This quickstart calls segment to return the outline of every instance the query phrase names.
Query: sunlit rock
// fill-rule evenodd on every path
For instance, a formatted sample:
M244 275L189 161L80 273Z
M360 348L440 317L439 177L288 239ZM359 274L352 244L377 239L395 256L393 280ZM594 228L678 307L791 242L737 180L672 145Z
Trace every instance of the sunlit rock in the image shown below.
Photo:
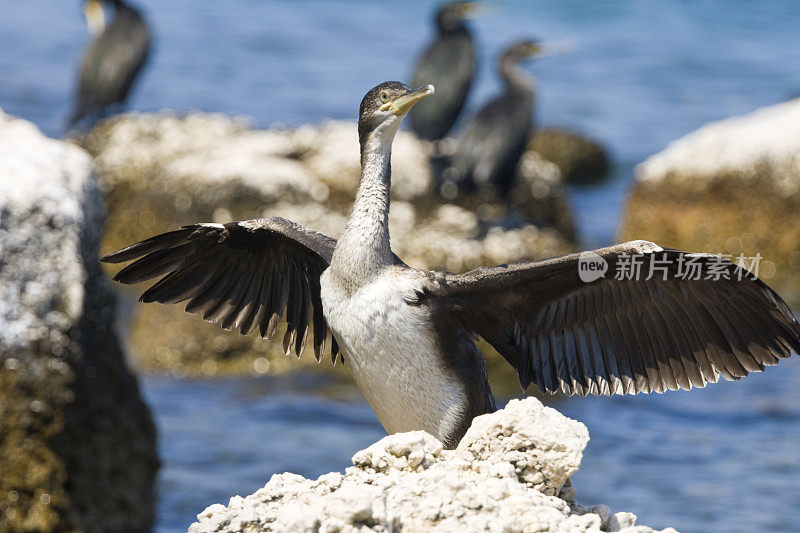
M558 168L565 182L579 184L590 184L599 182L606 178L609 168L608 158L603 147L597 142L584 136L562 128L554 127L549 127L536 131L532 136L528 145L529 151L536 153L544 160L554 163Z
M198 521L189 528L190 533L237 532L300 532L337 531L343 533L372 531L441 532L480 531L598 532L602 531L651 532L652 528L634 525L636 517L629 513L612 514L607 506L585 507L574 502L575 490L566 486L568 478L577 471L589 436L583 424L567 418L533 398L512 400L504 410L477 417L456 450L444 450L441 442L427 433L419 431L388 436L353 456L353 465L343 474L330 472L313 481L291 473L273 475L265 487L247 497L233 496L227 505L213 504L198 515Z
M127 369L115 330L114 299L97 261L104 218L103 198L93 173L91 157L78 147L44 137L33 124L0 113L0 531L138 531L150 528L154 515L154 482L156 470L155 430L148 409L140 397L136 379Z
M777 287L795 291L784 296L797 301L797 289L800 280L800 154L800 98L761 109L748 115L711 123L672 143L661 152L650 157L637 168L635 185L630 193L620 231L620 240L647 239L664 245L693 250L744 256L748 261L760 255L758 275Z

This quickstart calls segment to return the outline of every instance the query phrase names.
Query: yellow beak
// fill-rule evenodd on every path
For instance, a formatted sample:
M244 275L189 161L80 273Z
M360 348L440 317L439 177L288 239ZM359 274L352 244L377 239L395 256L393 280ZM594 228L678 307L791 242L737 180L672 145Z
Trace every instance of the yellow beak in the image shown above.
M577 46L575 43L568 41L546 41L533 44L528 57L542 58L547 57L564 55L573 53L577 50Z
M435 93L435 89L434 86L429 84L409 91L401 96L390 102L383 104L380 108L381 111L389 111L398 116L405 115L417 102L426 97Z
M483 2L473 1L475 2L464 2L458 5L457 10L460 16L464 18L471 18L476 16L485 7Z
M101 3L97 0L88 0L84 2L83 7L87 25L90 31L93 35L97 35L103 31L105 27L105 15Z

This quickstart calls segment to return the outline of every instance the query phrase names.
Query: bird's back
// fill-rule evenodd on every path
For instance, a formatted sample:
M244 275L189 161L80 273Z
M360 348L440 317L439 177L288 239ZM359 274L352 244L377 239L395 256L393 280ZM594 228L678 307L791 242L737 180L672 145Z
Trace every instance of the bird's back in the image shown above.
M508 91L485 105L473 119L459 143L458 149L453 158L453 164L460 181L479 186L490 183L494 184L502 191L508 191L512 184L516 166L525 149L532 126L532 118L533 98L530 94Z
M441 36L428 48L418 62L413 78L413 86L432 84L436 87L436 97L418 103L410 113L412 130L421 138L431 140L439 139L445 136L455 123L464 105L473 79L475 59L475 52L472 38L466 29Z

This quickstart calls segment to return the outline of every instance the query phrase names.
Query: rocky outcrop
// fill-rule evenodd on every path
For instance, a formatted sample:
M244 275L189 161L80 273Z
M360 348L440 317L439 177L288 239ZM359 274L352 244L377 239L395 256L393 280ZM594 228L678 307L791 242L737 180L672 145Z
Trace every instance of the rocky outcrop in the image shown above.
M800 281L800 98L762 109L748 115L714 122L672 143L663 151L649 158L637 167L635 184L629 196L620 231L620 240L647 239L664 245L693 250L755 257L758 253L763 257L758 274L770 283L793 292L785 295L791 300L799 301L797 292Z
M330 472L313 481L290 473L274 475L264 488L247 497L233 496L227 507L216 503L198 514L198 521L189 528L190 533L235 532L312 532L321 531L354 532L489 531L493 532L522 531L597 532L601 531L650 532L651 528L635 525L636 516L624 512L612 514L607 506L584 507L574 502L575 491L567 481L578 469L589 435L583 424L567 418L533 398L512 400L504 410L478 417L455 450L444 450L441 442L422 431L391 435L353 455L353 465L343 474Z
M537 131L532 135L528 145L528 150L537 154L544 160L551 162L557 166L564 181L568 183L581 184L590 184L600 182L607 177L609 169L609 161L604 149L598 142L571 131L557 127L549 127Z
M32 124L0 113L0 531L147 531L153 520L155 474L157 467L154 427L148 409L141 399L135 377L128 371L114 327L114 300L97 260L104 216L102 195L92 172L92 158L78 147L44 137Z
M334 236L341 232L358 184L360 165L355 123L333 122L290 129L252 130L245 123L220 115L198 114L181 117L166 115L126 115L101 123L81 142L94 156L109 203L109 220L102 248L107 252L181 225L201 221L225 222L265 216L282 216ZM510 208L494 199L477 199L470 204L445 203L434 193L428 145L402 130L394 142L392 166L393 175L390 226L394 251L412 266L462 271L483 265L556 255L571 251L574 245L555 228L536 225L526 218L509 217ZM209 375L230 372L278 372L297 364L283 355L278 344L221 330L183 312L181 306L137 306L131 330L131 347L138 366L149 371L167 370L178 376L189 374ZM541 218L570 218L566 211L550 200L563 197L560 180L536 169L544 166L531 163L519 194L542 205Z

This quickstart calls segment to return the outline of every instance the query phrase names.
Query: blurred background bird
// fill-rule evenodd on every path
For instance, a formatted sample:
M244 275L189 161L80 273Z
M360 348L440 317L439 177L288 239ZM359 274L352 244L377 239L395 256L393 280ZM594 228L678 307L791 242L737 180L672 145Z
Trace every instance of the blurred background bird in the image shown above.
M467 128L452 159L454 172L447 174L457 185L460 190L468 192L484 186L491 186L500 194L506 194L512 187L517 164L524 151L533 128L535 80L521 68L520 63L541 54L544 45L535 40L523 40L510 45L501 55L498 62L498 72L504 84L503 93L492 99L480 109Z
M84 121L93 122L102 117L114 106L123 106L136 79L149 57L151 42L149 30L141 14L130 5L120 0L86 0L83 5L87 25L94 38L84 54L80 70L79 81L74 108L69 120L69 126L74 126ZM106 24L106 9L113 11L113 17L110 23Z
M411 86L420 86L432 83L437 89L437 98L423 101L413 108L410 115L412 129L420 139L437 140L443 138L454 125L464 105L474 78L476 67L476 53L472 35L464 20L475 14L478 8L478 2L447 2L437 10L435 18L438 34L435 40L430 44L417 62Z

